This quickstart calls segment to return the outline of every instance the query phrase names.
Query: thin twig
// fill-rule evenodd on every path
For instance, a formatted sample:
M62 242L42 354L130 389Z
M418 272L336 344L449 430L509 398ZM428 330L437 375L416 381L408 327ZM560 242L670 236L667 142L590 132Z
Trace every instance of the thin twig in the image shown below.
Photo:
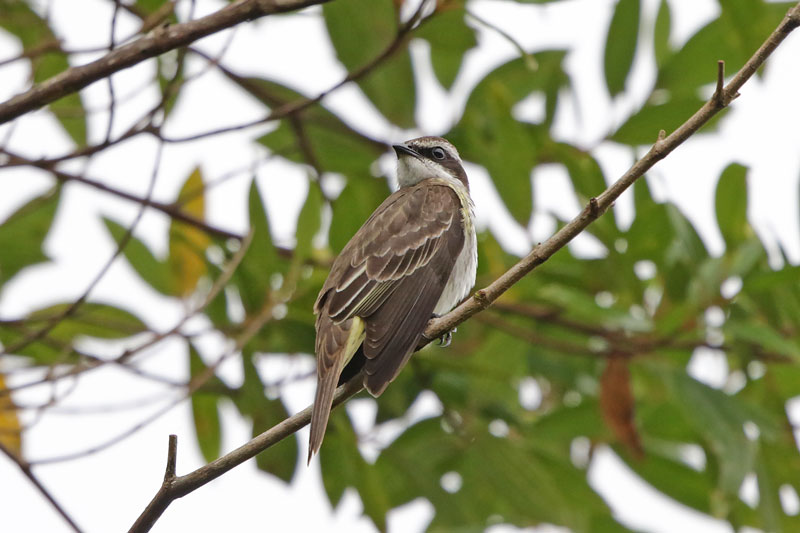
M144 213L152 195L160 166L163 143L158 143L154 166L146 195L134 220L118 244L115 251L98 273L80 297L61 312L50 318L44 326L32 332L16 342L4 348L2 354L14 354L31 343L44 337L65 319L74 314L81 305L87 300L91 293L108 271L114 262L123 252L125 247L132 237L135 228L141 219Z
M29 464L16 454L9 449L0 441L0 451L16 464L21 471L58 513L69 525L76 533L82 533L82 531L76 523L34 474Z
M172 218L202 230L209 234L228 239L243 240L241 235L213 226L179 209L175 204L162 202L138 196L110 186L104 183L77 174L73 174L54 168L51 163L28 159L13 153L5 152L9 158L9 163L16 165L27 165L48 171L58 180L62 182L76 182L113 195L160 211Z
M106 79L109 93L109 115L105 139L105 143L110 143L113 130L116 105L116 101L113 80L113 75L109 75ZM118 15L120 10L121 4L120 0L114 0L115 5L111 21L110 36L108 51L112 52L115 46L115 37Z

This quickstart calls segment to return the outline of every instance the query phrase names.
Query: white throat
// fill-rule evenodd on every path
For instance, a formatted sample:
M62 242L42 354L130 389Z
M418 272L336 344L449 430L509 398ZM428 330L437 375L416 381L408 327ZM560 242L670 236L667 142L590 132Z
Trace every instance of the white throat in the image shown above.
M411 156L406 156L398 158L397 171L398 183L400 187L406 187L414 185L427 178L441 178L450 181L458 181L442 166L427 159L422 159Z

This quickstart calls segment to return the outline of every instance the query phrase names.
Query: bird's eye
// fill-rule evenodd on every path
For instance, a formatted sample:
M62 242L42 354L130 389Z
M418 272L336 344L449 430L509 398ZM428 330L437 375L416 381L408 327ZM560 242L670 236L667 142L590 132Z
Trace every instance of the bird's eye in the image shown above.
M446 152L440 147L434 147L431 152L434 158L438 160L444 160L446 157Z

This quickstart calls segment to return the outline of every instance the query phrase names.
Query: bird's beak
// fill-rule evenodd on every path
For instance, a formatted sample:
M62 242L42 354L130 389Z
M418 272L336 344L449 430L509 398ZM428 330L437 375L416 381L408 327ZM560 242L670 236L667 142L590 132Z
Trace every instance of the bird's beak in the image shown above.
M398 159L404 156L412 156L416 158L420 158L420 154L415 151L404 144L396 144L392 146L395 151L397 155Z

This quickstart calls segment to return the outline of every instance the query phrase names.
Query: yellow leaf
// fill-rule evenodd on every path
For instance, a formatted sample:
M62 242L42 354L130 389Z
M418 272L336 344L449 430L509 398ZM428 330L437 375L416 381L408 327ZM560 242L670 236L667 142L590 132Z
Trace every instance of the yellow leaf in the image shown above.
M200 229L180 221L173 219L170 226L169 237L169 262L172 278L172 285L177 295L183 297L189 296L195 289L198 281L206 272L205 252L210 242L208 235ZM199 220L205 220L205 190L201 172L198 167L189 176L182 187L178 197L177 204L183 212Z
M11 398L6 388L4 375L0 373L0 442L11 452L21 457L22 453L21 442L21 426L17 414L16 407Z

